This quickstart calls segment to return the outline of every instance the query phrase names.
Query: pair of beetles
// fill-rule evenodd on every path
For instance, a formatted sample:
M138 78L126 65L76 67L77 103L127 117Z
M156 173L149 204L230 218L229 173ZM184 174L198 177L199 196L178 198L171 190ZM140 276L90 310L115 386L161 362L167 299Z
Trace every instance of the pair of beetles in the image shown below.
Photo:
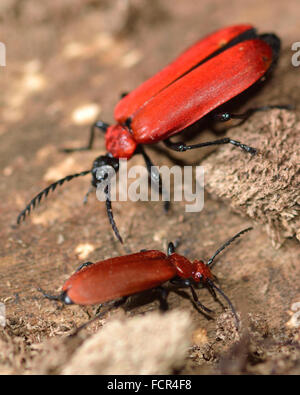
M235 118L244 120L256 111L263 111L272 108L285 108L289 106L268 106L252 108L241 114L218 113L219 107L253 86L262 82L277 60L280 48L280 39L274 34L259 34L251 25L243 24L220 29L197 42L166 67L130 93L123 95L114 112L116 124L111 126L99 120L92 125L88 145L81 148L64 150L68 152L92 149L96 131L104 132L107 154L96 158L91 169L67 176L50 185L34 197L18 217L17 222L21 222L39 202L58 186L75 178L89 174L92 174L92 186L96 188L107 178L107 172L101 171L110 165L117 172L120 158L130 159L134 154L142 154L150 177L154 178L151 168L153 164L143 147L161 141L170 149L181 152L213 145L230 144L251 155L256 154L256 149L228 137L192 145L187 145L182 142L173 142L169 139L207 115L212 116L212 120L225 121ZM167 254L156 250L143 250L134 254L109 259L95 263L85 262L65 283L59 296L50 295L41 290L45 297L69 304L75 303L81 305L100 304L115 300L115 305L128 296L146 290L156 288L161 290L165 301L168 292L160 286L168 281L179 287L189 287L196 304L206 313L212 312L199 301L194 287L200 284L206 286L215 299L217 292L227 301L234 315L237 328L240 321L230 300L216 284L211 268L217 255L238 237L253 228L247 228L238 233L219 248L207 263L197 260L193 262L175 252L174 244L169 242ZM114 220L108 185L105 190L107 215L114 233L120 242L123 242ZM156 181L162 193L161 180L156 177Z

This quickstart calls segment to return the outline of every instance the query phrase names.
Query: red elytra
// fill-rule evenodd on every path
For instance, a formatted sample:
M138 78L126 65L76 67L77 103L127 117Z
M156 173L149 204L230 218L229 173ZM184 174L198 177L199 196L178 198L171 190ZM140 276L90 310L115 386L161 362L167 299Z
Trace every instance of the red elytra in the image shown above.
M129 159L135 154L142 154L150 176L159 186L159 191L163 192L162 183L152 173L153 164L142 146L163 141L168 148L182 152L212 145L231 144L251 154L256 154L256 149L228 137L192 145L187 145L181 142L171 142L169 138L185 129L233 98L240 94L262 79L271 66L276 61L280 47L280 40L274 33L258 35L255 29L248 23L221 29L196 43L161 71L121 99L114 111L116 123L111 126L101 121L96 122L92 127L88 146L76 149L67 149L68 152L93 148L96 127L105 132L107 154L96 158L91 169L64 177L50 185L33 198L17 218L17 223L21 222L39 202L58 186L77 177L92 173L92 187L102 186L107 177L107 166L112 167L116 173L119 168L119 159ZM250 109L243 114L218 114L223 121L233 118L245 119L255 111L274 107L287 108L287 106L266 106L255 109ZM113 230L120 242L122 241L113 216L108 188L105 192L107 214ZM166 202L165 209L169 208Z
M172 279L177 276L187 279L192 278L196 282L202 281L204 282L208 279L214 280L209 267L201 261L195 261L192 263L184 257L176 253L174 253L168 256L162 252L155 250L150 250L132 254L113 258L97 262L86 267L73 274L65 283L62 289L71 302L82 305L88 305L101 303L154 288Z
M221 246L207 263L200 260L190 261L185 257L176 253L173 243L169 243L167 255L161 251L155 250L142 251L138 253L116 257L94 263L88 262L82 265L64 284L62 288L62 293L58 296L49 295L43 291L44 296L50 299L58 300L68 304L92 305L106 302L155 288L161 288L161 285L169 281L182 287L190 287L194 300L205 312L212 312L200 303L193 286L200 283L208 288L215 298L216 296L214 289L221 294L226 300L234 313L237 324L238 318L231 302L221 289L215 285L214 277L211 271L211 267L216 256L230 244L244 233L253 228L246 228L238 233Z
M122 99L117 105L114 112L115 119L121 124L124 124L129 116L136 113L138 109L145 106L149 100L170 85L176 80L180 78L194 68L202 61L218 50L226 45L233 39L237 37L244 32L254 29L251 25L245 24L223 28L205 37L193 45L185 51L170 64L151 78L144 82L137 88Z
M125 96L116 106L114 114L117 124L109 127L106 132L106 149L115 157L129 159L136 150L137 145L154 143L168 138L186 128L210 112L247 89L261 78L269 68L274 58L273 48L268 43L259 37L245 40L233 46L203 62L207 58L215 52L225 47L230 41L246 32L255 36L252 25L240 25L222 29L198 42L163 70L145 82L132 92Z

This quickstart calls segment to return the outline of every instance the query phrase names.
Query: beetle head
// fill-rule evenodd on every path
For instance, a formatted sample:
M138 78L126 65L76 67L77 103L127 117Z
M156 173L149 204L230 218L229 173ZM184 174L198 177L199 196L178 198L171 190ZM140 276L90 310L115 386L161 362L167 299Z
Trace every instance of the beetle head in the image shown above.
M70 298L67 293L67 291L63 291L59 296L60 300L65 304L70 305L70 304L74 304L74 303Z
M213 276L210 269L208 265L206 265L203 261L197 260L196 259L193 263L193 268L194 268L192 276L195 282L200 282L205 283L208 279L213 280Z
M92 173L92 186L97 187L101 182L110 178L119 170L119 159L115 158L109 153L108 154L100 156L96 158L93 164Z

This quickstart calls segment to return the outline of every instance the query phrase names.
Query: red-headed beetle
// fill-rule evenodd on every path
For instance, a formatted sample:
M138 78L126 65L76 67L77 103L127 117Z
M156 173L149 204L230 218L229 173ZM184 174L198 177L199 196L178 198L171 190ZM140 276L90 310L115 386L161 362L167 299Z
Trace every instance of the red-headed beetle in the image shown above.
M108 177L106 169L108 165L118 172L120 158L130 159L133 154L142 154L150 176L162 191L160 178L150 168L154 165L142 146L163 141L168 148L180 152L212 145L231 144L251 154L256 154L256 149L228 137L212 141L191 145L187 145L181 142L171 142L168 138L182 131L208 114L214 112L214 119L226 121L232 118L245 119L254 112L275 108L285 108L289 106L268 106L250 109L242 114L216 114L214 110L224 103L229 101L263 79L277 59L280 48L280 39L274 34L258 34L251 25L246 24L223 28L197 42L166 67L129 94L124 95L116 107L114 113L117 124L110 126L100 120L92 125L88 147L64 150L68 152L92 149L96 127L105 133L107 154L97 157L91 169L65 177L50 185L34 197L18 217L17 222L23 220L41 199L58 186L77 177L92 173L92 186L97 187ZM113 217L109 189L105 188L107 213L114 232L118 239L122 241ZM168 201L164 206L168 209Z
M177 254L173 243L169 243L168 248L167 255L157 250L143 250L137 253L124 256L117 257L94 263L88 262L82 264L72 276L64 283L61 294L57 296L47 294L43 290L39 289L46 298L61 301L67 304L89 305L102 303L121 298L154 288L157 288L163 291L162 296L165 300L167 296L166 289L161 287L162 284L169 281L179 287L190 287L193 298L197 305L208 314L212 312L199 301L193 285L201 284L207 287L215 299L216 297L215 291L220 293L228 303L235 317L237 328L239 321L235 310L231 302L221 289L215 285L214 278L211 270L215 257L231 243L244 233L252 229L252 226L241 231L220 247L208 261L207 263L198 260L190 261L182 255Z

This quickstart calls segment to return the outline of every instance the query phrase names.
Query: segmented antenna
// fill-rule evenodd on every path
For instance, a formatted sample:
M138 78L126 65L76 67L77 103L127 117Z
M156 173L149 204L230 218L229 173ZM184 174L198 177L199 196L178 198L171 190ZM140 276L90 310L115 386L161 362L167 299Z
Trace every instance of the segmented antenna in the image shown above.
M36 206L36 205L40 203L41 199L44 197L46 198L50 191L54 191L58 185L62 185L64 182L69 181L73 179L78 177L87 175L87 174L91 173L91 170L87 170L82 172L67 176L65 178L61 179L50 185L35 196L20 214L18 215L17 220L17 224L20 224L21 220L25 221L25 217L30 214L31 210L33 210Z
M45 292L42 288L38 288L37 290L42 293L44 297L50 300L62 301L61 295L52 295Z
M221 246L209 260L208 259L207 266L212 265L213 261L217 255L229 245L236 239L242 235L243 234L253 229L252 227L249 227L241 231L234 236Z

